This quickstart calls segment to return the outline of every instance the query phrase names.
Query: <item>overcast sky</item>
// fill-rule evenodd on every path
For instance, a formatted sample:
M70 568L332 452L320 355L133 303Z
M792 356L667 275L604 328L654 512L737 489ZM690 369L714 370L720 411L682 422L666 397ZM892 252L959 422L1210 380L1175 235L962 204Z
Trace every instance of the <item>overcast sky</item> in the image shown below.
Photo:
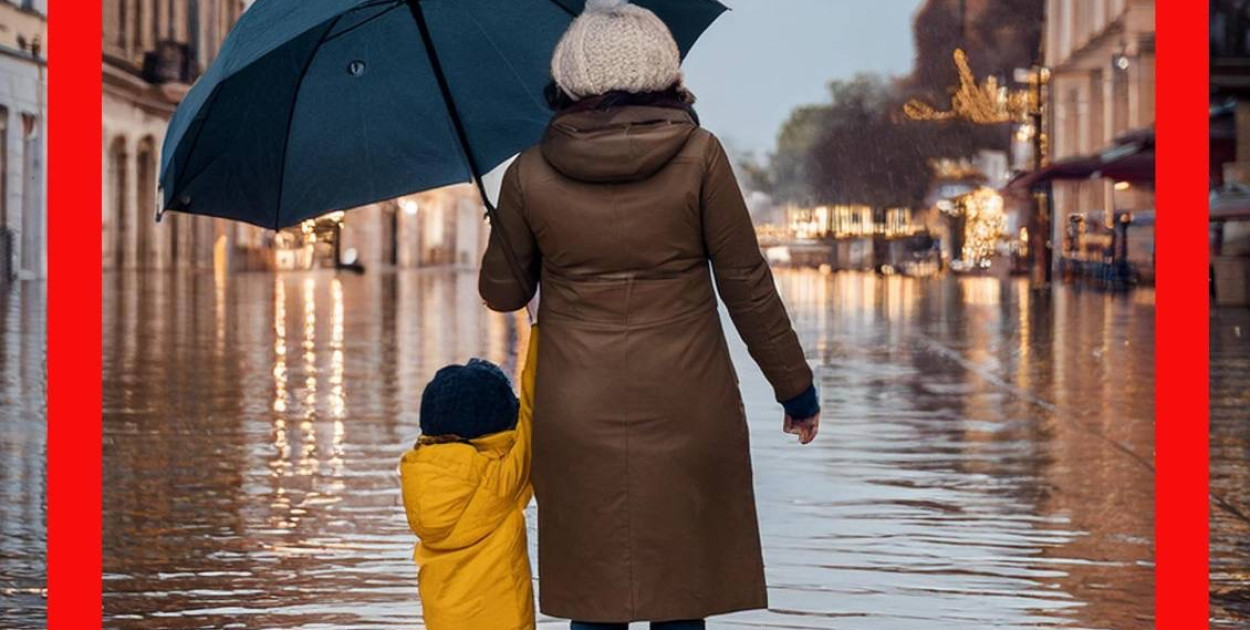
M850 77L859 72L879 72L893 76L910 72L914 53L910 22L922 0L721 0L732 9L719 18L697 44L685 62L687 82L699 99L697 108L704 125L724 139L736 151L771 152L781 124L796 105L826 101L829 80Z

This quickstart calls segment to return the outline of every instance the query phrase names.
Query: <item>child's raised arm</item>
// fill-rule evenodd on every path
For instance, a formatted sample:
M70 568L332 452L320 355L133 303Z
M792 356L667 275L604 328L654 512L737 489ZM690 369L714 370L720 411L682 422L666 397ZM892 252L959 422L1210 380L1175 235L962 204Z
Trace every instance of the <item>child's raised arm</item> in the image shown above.
M517 435L515 444L502 463L500 474L500 486L501 490L515 497L517 501L528 501L530 484L531 440L535 379L537 363L538 339L538 325L531 326L521 379L520 403L516 431Z

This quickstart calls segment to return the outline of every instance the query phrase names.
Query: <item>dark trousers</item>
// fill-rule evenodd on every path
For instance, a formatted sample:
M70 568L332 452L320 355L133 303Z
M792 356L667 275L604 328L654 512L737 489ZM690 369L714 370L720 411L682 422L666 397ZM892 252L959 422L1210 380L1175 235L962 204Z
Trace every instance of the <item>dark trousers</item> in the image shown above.
M705 630L705 620L687 620L683 621L651 622L651 630ZM628 630L628 623L596 623L572 621L570 630Z

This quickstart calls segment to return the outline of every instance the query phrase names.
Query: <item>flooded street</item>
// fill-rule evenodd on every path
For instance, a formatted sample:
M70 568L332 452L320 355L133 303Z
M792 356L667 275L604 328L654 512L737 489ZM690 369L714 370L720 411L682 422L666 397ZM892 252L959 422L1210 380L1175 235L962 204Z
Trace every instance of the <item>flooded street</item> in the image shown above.
M1213 628L1244 628L1250 625L1250 385L1250 310L1242 308L1212 308L1211 333L1211 482L1211 599Z
M730 337L749 415L771 609L717 618L708 627L864 630L1007 628L1153 629L1153 292L1110 295L1061 287L1050 293L1032 293L1023 281L978 277L920 279L778 270L778 282L820 380L824 407L821 436L806 448L781 432L781 410L736 334ZM106 275L104 313L104 535L105 627L135 629L232 628L378 629L421 628L409 534L399 502L396 460L418 434L416 413L422 388L438 367L477 355L515 369L520 321L482 308L473 272L426 271L336 276L332 274ZM14 458L5 453L2 489L12 493Z
M45 321L46 295L43 283L25 281L6 283L0 280L0 628L35 629L45 627L46 547L46 328Z

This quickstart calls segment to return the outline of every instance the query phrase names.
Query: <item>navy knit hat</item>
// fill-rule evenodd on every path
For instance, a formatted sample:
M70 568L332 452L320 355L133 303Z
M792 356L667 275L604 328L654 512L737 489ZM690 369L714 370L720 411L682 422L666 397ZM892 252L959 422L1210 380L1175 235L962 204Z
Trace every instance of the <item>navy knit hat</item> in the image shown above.
M420 408L420 426L423 436L455 436L470 439L512 429L516 426L519 402L506 375L497 365L481 359L471 359L467 365L449 365L439 370L423 392Z

